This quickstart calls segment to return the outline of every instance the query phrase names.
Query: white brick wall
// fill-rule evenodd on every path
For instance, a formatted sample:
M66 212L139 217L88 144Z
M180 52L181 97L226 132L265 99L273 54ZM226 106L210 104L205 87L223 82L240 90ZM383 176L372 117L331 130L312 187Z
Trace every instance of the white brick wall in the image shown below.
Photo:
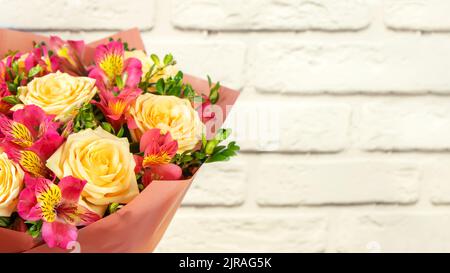
M202 170L160 246L158 251L295 251L304 252L363 251L450 251L450 109L450 2L446 0L167 0L94 1L80 0L50 1L44 0L0 1L6 11L0 19L0 26L60 34L64 37L95 39L119 29L137 26L144 30L143 36L149 51L158 53L173 52L183 70L202 76L208 74L228 85L242 90L242 97L229 123L238 132L233 136L241 142L244 151L238 159L228 163L207 166Z

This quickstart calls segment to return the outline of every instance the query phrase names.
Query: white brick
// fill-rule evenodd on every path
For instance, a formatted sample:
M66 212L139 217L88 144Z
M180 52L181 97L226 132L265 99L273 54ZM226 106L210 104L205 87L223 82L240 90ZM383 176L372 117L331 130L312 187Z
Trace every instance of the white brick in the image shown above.
M422 211L413 213L376 213L348 214L336 219L338 227L331 241L334 246L330 248L330 251L348 252L450 252L450 233L448 232L450 224L450 214L446 213L437 213L430 211Z
M441 158L432 160L425 165L424 178L424 182L427 186L430 192L431 202L438 205L443 204L447 205L450 204L450 160L447 158L443 159Z
M234 88L241 88L243 85L244 66L246 50L245 44L240 42L215 40L216 41L190 41L186 42L178 40L156 40L144 36L148 53L154 53L158 55L163 56L168 53L173 54L178 63L178 67L186 73L206 78L209 74L214 81L221 81L223 85Z
M302 160L284 158L279 160L273 159L266 159L261 165L259 172L257 194L259 204L265 206L296 205L302 204L307 205L339 204L374 203L408 203L415 202L418 198L418 170L415 164L406 162L390 160L348 159L339 160L335 159L322 159L306 158Z
M247 177L246 172L247 166L243 160L239 158L234 158L229 162L205 164L198 173L190 189L187 194L183 203L184 205L193 206L235 206L244 203L247 193Z
M349 105L338 103L308 103L294 100L288 101L265 101L253 99L249 101L242 101L238 102L227 121L227 126L233 128L235 137L243 150L250 151L316 152L336 152L345 149L348 145L349 140L348 133L351 110Z
M409 0L385 0L385 12L384 19L387 26L393 29L402 30L438 31L450 31L450 16L448 16L450 9L450 1L446 0L417 0L413 1Z
M281 0L229 0L225 1L217 0L177 0L173 2L173 16L172 21L174 25L180 28L195 29L222 30L307 30L311 29L326 30L357 30L367 27L370 23L371 17L369 7L365 1L353 0L299 0L295 1Z
M22 29L45 29L56 30L60 29L85 30L89 30L94 29L98 30L123 29L137 27L144 29L149 29L153 26L155 6L153 0L134 0L131 5L129 2L120 0L65 0L61 1L47 0L0 0L0 5L2 8L2 15L0 18L0 26Z
M409 36L399 40L387 39L383 42L358 42L306 43L290 40L271 42L263 42L257 45L252 59L254 64L249 68L249 80L258 90L269 92L308 93L326 92L337 93L376 92L386 93L390 92L409 93L440 92L450 92L450 41L447 37L427 37L423 39Z
M355 131L358 136L358 146L364 149L371 150L441 150L450 148L450 101L444 98L437 98L433 100L422 99L418 101L392 101L369 103L363 106L359 114L355 115L356 123Z
M326 240L326 233L327 223L323 217L312 215L287 214L282 212L268 215L255 213L240 215L231 215L212 213L184 213L180 212L174 220L161 242L157 250L159 252L317 252L324 251Z

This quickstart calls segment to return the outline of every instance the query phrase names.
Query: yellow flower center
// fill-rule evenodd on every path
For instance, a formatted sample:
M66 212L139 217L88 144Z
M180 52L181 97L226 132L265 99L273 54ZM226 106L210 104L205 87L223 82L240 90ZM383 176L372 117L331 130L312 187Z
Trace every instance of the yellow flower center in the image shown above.
M171 159L171 158L166 152L159 154L153 154L145 156L143 162L143 166L146 167L150 166L151 165L159 165L166 164L170 163Z
M102 70L106 73L108 77L111 81L115 81L116 77L121 75L123 70L123 58L122 56L113 54L109 54L101 61L99 65Z
M48 188L46 189L37 196L37 200L40 206L42 212L42 216L43 220L50 223L55 221L57 216L56 208L60 204L62 197L61 191L60 189L57 185L53 184Z
M122 115L124 112L126 107L126 103L124 101L120 100L113 102L108 103L108 105L113 115Z
M11 141L18 145L24 147L29 147L33 145L33 137L30 132L26 126L22 124L14 121L11 127L11 132L15 140Z
M58 50L57 54L58 56L63 58L67 60L73 65L75 65L75 61L69 56L68 52L68 48L66 47L62 47L62 48Z

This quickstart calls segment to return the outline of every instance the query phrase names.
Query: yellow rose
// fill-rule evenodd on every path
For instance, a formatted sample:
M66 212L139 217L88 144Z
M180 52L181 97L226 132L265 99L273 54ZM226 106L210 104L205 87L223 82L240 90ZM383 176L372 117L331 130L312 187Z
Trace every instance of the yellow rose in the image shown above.
M170 132L172 138L178 141L178 152L181 153L187 150L194 148L201 138L203 132L204 126L200 119L198 114L193 108L189 100L180 98L173 96L162 96L146 93L138 97L130 110L130 114L133 118L137 126L136 129L130 130L134 141L138 141L143 134L150 129L157 128L161 129L162 133Z
M135 58L141 61L142 65L142 67L143 77L149 71L152 65L150 58L148 57L144 51L140 50L135 50L133 51L125 51L125 59L134 58Z
M19 97L25 105L36 105L40 107L48 114L56 115L56 119L62 121L66 121L72 118L77 114L78 110L84 103L88 102L93 98L97 91L95 84L95 79L84 77L74 77L65 73L57 72L32 80L27 86L19 88ZM19 108L22 106L16 106L14 110Z
M134 172L135 162L132 154L129 149L129 141L125 138L118 138L99 127L95 130L89 129L84 130L69 136L67 140L51 157L47 162L47 167L55 173L58 178L62 178L67 176L71 176L88 181L81 195L83 201L94 211L102 215L107 207L110 203L127 203L139 194L136 177Z
M23 187L24 173L20 167L12 161L8 159L6 153L0 153L0 216L9 217L16 210L16 206L18 201L19 194Z

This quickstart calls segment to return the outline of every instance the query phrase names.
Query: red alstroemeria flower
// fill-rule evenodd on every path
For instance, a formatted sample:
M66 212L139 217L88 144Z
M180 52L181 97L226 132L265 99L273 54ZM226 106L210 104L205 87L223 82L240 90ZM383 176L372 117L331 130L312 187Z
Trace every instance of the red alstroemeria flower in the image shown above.
M50 49L56 54L60 60L61 66L61 70L65 72L74 76L83 76L87 75L86 69L82 61L85 50L85 45L84 41L79 41L69 40L65 41L60 38L56 36L51 36L49 44Z
M178 149L178 145L177 141L172 139L170 133L165 134L161 134L160 129L151 129L142 136L140 144L140 151L144 153L144 157L134 156L137 164L136 172L144 171L143 180L144 186L148 186L153 180L177 180L181 178L182 174L181 168L177 164L170 163L173 157L175 156Z
M116 131L120 130L120 127L127 122L126 115L127 114L131 104L142 92L140 89L135 89L127 88L119 92L104 90L99 92L100 102L93 101L100 109L103 113L108 121Z
M0 115L0 132L2 136L0 140L0 144L8 155L12 159L21 165L24 170L36 177L45 177L48 173L44 163L57 149L63 143L64 139L57 131L61 124L53 121L54 116L48 115L39 107L33 105L29 105L21 109L14 112L11 119L4 115Z
M0 62L0 114L7 114L12 106L12 105L2 100L5 96L10 96L11 94L8 89L6 81L6 69L5 65L6 64L1 61Z
M73 177L64 177L56 186L52 181L42 178L32 178L26 175L25 180L26 188L20 193L18 205L18 214L24 219L30 221L43 220L42 231L42 237L49 247L58 247L66 249L69 243L77 239L77 226L86 226L100 219L99 215L78 204L81 193L86 183L87 182Z
M142 64L137 58L131 58L125 59L123 43L115 41L113 41L105 45L101 45L96 48L95 57L95 67L90 72L88 76L97 80L97 87L101 90L110 90L114 87L118 87L119 90L126 88L136 89L139 83L142 73Z

